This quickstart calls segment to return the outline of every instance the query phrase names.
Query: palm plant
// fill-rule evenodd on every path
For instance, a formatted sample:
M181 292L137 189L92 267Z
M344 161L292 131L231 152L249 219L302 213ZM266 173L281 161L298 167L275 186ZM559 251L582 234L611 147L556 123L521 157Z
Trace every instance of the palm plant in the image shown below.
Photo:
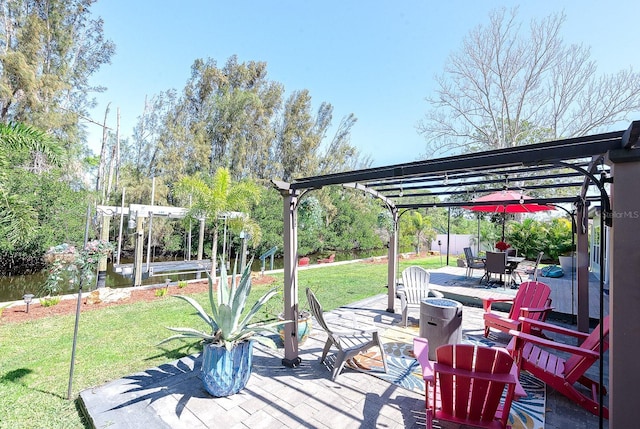
M508 240L513 247L517 248L520 255L530 259L536 259L538 252L545 250L545 243L546 231L542 223L534 219L528 218L519 223L510 223L507 235Z
M0 123L0 233L12 244L16 244L21 241L26 243L34 235L37 223L37 212L27 204L17 195L12 193L6 188L5 183L7 176L6 172L10 166L8 154L12 151L21 151L28 150L42 153L52 165L61 165L61 149L49 135L34 128L21 124L8 124Z
M431 241L435 238L436 234L432 227L431 221L420 213L416 211L410 218L413 229L415 236L415 243L416 252L419 254L421 250L421 246L424 242L428 246Z
M211 257L212 261L212 272L216 272L217 246L219 231L218 219L223 212L232 211L248 212L251 206L259 202L260 194L259 186L250 181L232 182L230 173L225 167L217 169L212 177L197 175L182 178L176 185L176 190L179 195L192 197L193 199L189 214L190 219L206 218L213 228L213 233ZM253 238L259 235L254 231Z
M225 264L221 263L221 275L218 288L214 288L214 282L208 271L209 299L211 312L207 313L201 305L191 297L179 295L175 297L185 300L195 309L199 317L203 319L209 328L207 332L191 328L179 327L169 327L167 329L179 333L164 340L160 344L177 339L199 339L206 343L224 346L229 351L239 343L251 339L273 348L277 347L271 338L257 334L266 331L277 334L276 326L284 322L279 321L264 323L250 324L251 320L260 310L277 292L276 287L270 290L254 303L249 312L245 316L244 311L251 288L251 262L247 265L238 283L236 274L237 261L231 281L228 280Z

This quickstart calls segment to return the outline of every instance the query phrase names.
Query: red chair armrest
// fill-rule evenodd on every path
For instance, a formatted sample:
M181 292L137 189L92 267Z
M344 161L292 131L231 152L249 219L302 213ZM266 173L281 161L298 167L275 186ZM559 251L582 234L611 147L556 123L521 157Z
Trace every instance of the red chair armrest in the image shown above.
M495 303L504 302L512 302L515 300L512 298L484 298L482 299L483 303L483 308L486 312L491 310L492 303L497 302Z
M518 344L525 342L529 342L561 351L586 357L591 357L597 359L600 357L598 352L583 348L546 339L515 330L510 330L508 333L517 339L515 348L518 349Z
M520 316L526 318L529 314L536 313L545 313L550 311L554 309L554 307L531 308L529 307L522 307L520 310Z
M420 364L422 368L423 378L426 382L431 383L435 382L434 373L433 369L432 362L428 360L428 341L426 338L418 337L414 337L413 344L414 348L413 352L415 357Z
M559 326L545 322L543 322L523 317L519 317L518 321L520 321L522 325L521 330L526 333L529 332L532 327L537 329L541 331L548 331L577 338L582 340L586 339L589 335L588 333L584 333Z

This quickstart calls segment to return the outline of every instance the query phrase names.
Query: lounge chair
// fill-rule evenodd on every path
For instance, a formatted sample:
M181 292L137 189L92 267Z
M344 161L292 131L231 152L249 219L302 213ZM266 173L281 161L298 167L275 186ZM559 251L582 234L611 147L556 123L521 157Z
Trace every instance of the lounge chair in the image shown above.
M318 324L327 333L327 338L320 361L324 363L327 355L331 347L335 346L338 350L331 377L334 381L347 362L352 360L356 355L373 347L379 348L382 361L385 373L387 370L387 364L384 350L377 328L373 326L366 328L353 328L351 329L340 326L334 326L327 324L324 318L324 313L321 305L311 290L307 288L306 293L311 312Z
M551 307L550 290L549 286L541 282L530 281L532 282L524 282L520 284L518 291L513 299L505 299L487 298L483 299L483 307L485 312L483 316L485 326L484 337L488 336L491 328L497 329L503 332L508 332L511 330L518 330L520 327L519 317L523 316L531 319L544 321L549 313L554 308ZM492 304L497 303L508 303L512 303L511 308L507 316L492 311Z
M401 303L402 325L406 328L408 321L408 312L409 308L419 308L422 299L432 297L443 298L444 296L441 292L430 289L430 276L429 272L422 268L417 266L411 266L402 271L402 285L398 285L397 295L400 299Z
M516 366L512 357L503 349L463 344L439 346L436 352L436 362L428 361L428 340L416 336L414 340L414 353L422 368L423 377L425 381L426 429L432 429L433 425L432 420L447 421L465 425L486 428L509 428L508 422L511 405L519 390L519 395L526 394L518 382ZM505 393L503 402L500 398Z
M606 388L584 374L599 359L601 347L605 353L609 346L609 315L603 319L603 337L601 342L599 325L589 334L575 331L554 325L524 318L519 319L522 327L521 331L513 330L509 333L514 336L509 346L521 370L526 370L536 377L567 397L574 402L595 415L599 415L600 410L598 396L601 388L606 395ZM566 336L577 338L581 345L575 346L557 341L553 341L529 334L532 330L552 332ZM603 405L602 414L604 418L609 419L609 409ZM564 353L564 358L553 353L553 349ZM586 388L576 388L576 384L580 384Z

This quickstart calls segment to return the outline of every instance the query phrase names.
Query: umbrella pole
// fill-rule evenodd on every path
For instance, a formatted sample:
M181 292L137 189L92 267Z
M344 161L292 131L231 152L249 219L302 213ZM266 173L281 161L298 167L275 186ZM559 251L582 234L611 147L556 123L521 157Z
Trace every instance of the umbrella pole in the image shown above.
M477 249L476 256L479 256L480 248L480 215L481 214L477 213L477 236L478 234Z
M502 236L501 241L505 242L504 241L505 237L505 229L506 217L506 213L507 212L503 211L503 215L502 230Z

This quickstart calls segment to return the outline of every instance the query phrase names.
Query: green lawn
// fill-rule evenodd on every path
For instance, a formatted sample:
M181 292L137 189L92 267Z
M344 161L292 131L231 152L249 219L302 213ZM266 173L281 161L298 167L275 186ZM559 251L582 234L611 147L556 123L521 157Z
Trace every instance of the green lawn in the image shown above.
M201 322L187 302L169 297L162 297L150 302L120 305L83 313L80 320L74 379L71 402L66 400L69 378L69 368L75 315L44 318L28 322L0 324L0 428L84 428L85 424L77 409L77 396L82 390L198 352L200 348L197 343L175 342L156 347L159 341L171 335L165 326L191 326L202 329ZM306 307L305 288L312 288L324 306L328 310L375 295L386 293L387 264L354 263L299 271L299 292L301 309ZM432 268L441 266L439 256L401 261L399 271L412 264ZM275 317L282 309L282 302L275 297L260 317L264 319ZM256 286L252 292L254 299L263 294L266 286ZM207 293L193 295L207 309ZM276 274L276 286L283 287L283 274ZM182 292L188 294L188 287Z

